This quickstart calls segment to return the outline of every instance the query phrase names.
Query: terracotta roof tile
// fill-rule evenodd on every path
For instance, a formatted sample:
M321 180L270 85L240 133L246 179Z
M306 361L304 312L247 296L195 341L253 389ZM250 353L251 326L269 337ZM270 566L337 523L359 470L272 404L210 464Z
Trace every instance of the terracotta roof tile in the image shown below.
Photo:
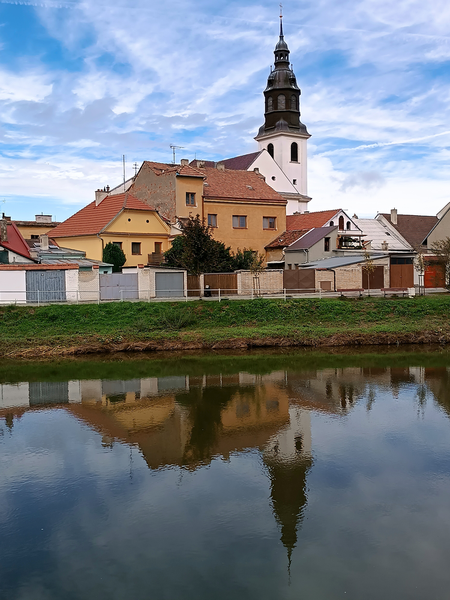
M393 224L390 219L391 215L384 213L380 213L407 241L411 246L415 247L420 246L431 230L439 220L436 216L412 215L397 214L397 225Z
M151 162L153 161L144 161L143 165L149 168L157 175L161 175L169 173L177 173L182 176L203 177L203 173L198 169L188 165L179 165Z
M86 235L94 235L101 232L123 209L139 210L146 211L154 211L155 209L144 203L127 192L124 194L119 194L106 196L97 207L95 201L86 206L63 222L51 231L51 235L56 238Z
M4 246L2 247L31 260L33 259L30 254L28 245L21 234L15 223L7 222L7 234L8 240L6 241L0 242L0 246Z
M206 167L201 170L206 176L204 188L204 195L205 199L227 199L277 203L286 205L287 201L267 184L261 176L252 171L241 171L224 169L210 168Z
M299 215L290 215L286 217L286 226L288 230L310 229L324 226L342 209L336 209L332 210L322 211L308 213L304 213Z
M280 235L275 238L272 242L265 246L265 248L282 248L286 247L295 242L309 231L307 228L302 230L294 230L286 231Z

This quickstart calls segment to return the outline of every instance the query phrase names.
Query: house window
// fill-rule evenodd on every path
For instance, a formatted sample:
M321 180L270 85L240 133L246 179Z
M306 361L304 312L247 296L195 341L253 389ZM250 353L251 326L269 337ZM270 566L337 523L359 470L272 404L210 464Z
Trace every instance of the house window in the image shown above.
M195 206L195 193L187 192L186 193L186 205L189 206Z
M114 243L112 244L120 248L121 250L122 248L122 242L113 241L112 243Z
M155 242L154 245L154 250L155 254L161 254L162 252L162 242Z
M217 214L208 214L208 226L213 227L217 227Z
M32 240L35 239L39 239L39 235L35 234L31 234L31 238Z
M293 185L297 185L297 179L293 179Z
M295 142L294 141L291 145L291 162L298 162L298 144Z
M269 143L267 147L267 150L271 157L274 158L274 145L271 143Z
M333 227L334 225L334 221L330 221L330 227Z
M330 237L325 237L324 240L324 250L325 252L329 252L330 250Z
M234 228L246 228L247 226L247 216L237 215L233 215L232 219L233 227Z
M263 217L263 229L275 229L276 227L276 218L274 217Z
M131 247L132 251L132 255L140 255L141 253L141 243L139 242L132 242Z
M346 225L346 229L349 230L351 229L351 226L350 221L347 221Z
M344 217L342 216L339 217L339 222L338 226L340 231L343 231L344 229Z

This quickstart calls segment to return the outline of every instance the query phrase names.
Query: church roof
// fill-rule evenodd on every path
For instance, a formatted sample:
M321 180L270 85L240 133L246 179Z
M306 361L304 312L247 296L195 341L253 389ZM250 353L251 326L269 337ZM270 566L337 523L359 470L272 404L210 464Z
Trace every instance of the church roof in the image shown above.
M247 170L254 162L263 151L258 151L251 153L231 158L220 161L227 169L236 170Z
M325 226L341 209L334 209L332 210L304 213L297 215L288 215L286 218L286 226L288 230L317 228Z
M77 236L92 235L99 233L117 216L125 209L145 211L154 211L155 209L139 200L127 192L126 193L107 196L97 205L95 201L89 204L63 222L51 231L51 235L56 238Z

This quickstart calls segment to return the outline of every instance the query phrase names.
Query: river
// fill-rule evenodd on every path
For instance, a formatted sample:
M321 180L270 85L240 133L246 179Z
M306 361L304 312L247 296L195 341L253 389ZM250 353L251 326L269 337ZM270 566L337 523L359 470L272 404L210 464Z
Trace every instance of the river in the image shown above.
M0 365L0 596L1 600L238 599L375 600L386 598L416 600L448 598L450 583L450 351L437 348L327 353L311 351L247 352L241 354L119 357L53 362L17 362Z

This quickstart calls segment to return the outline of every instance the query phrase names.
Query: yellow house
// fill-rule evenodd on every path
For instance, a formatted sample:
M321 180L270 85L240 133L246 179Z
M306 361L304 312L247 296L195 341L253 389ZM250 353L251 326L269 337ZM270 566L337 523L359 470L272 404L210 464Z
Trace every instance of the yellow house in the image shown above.
M57 222L52 220L52 215L42 215L35 215L35 221L14 221L15 226L16 225L24 239L29 240L39 240L40 236L46 234L52 237L52 231L60 224Z
M130 188L130 192L136 197L154 207L163 215L172 222L198 214L203 219L212 227L214 237L235 251L239 249L252 249L263 255L265 246L272 241L277 232L284 232L286 227L286 200L266 183L264 177L255 171L228 170L219 164L217 168L208 166L197 168L189 165L188 161L182 160L180 165L172 165L145 161Z
M84 251L89 259L102 260L103 250L106 244L110 242L121 247L126 257L126 262L124 266L128 267L151 262L158 262L164 252L169 249L169 241L170 227L161 217L155 209L137 199L128 192L120 194L108 195L102 192L96 192L96 200L85 207L59 225L51 232L51 236L58 245Z

